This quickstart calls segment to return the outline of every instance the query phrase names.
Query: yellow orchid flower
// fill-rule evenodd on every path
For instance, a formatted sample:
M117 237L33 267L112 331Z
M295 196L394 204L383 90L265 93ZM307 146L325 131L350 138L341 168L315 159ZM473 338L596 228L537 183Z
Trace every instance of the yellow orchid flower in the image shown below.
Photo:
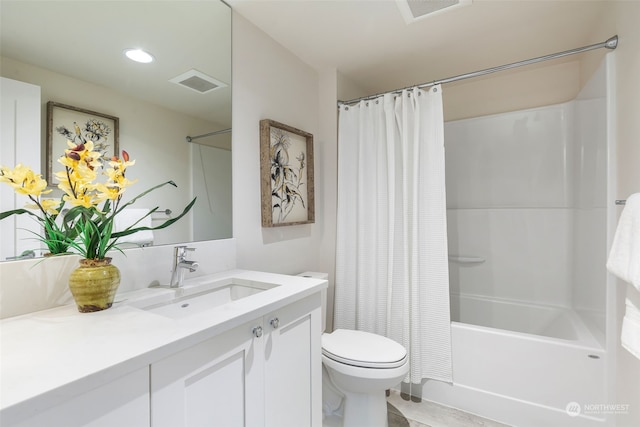
M86 208L90 208L96 206L99 202L95 194L91 193L81 193L74 197L74 196L67 194L64 195L63 198L64 201L69 203L74 206L82 206Z
M124 188L128 187L136 183L138 179L130 180L117 170L113 169L108 169L103 173L108 176L110 182L114 183Z
M117 159L113 159L108 162L111 167L115 170L119 170L123 173L128 167L136 165L135 164L135 160L130 160L132 161L127 160L125 161L115 158Z
M53 254L68 253L71 249L90 259L103 259L110 250L117 248L116 244L119 238L141 230L137 228L117 231L113 231L113 223L116 213L125 208L147 193L166 185L176 186L171 180L156 186L121 206L122 197L127 188L137 182L124 176L127 168L135 165L135 160L130 160L127 152L123 150L121 159L115 156L107 163L100 152L94 151L94 141L85 141L79 144L67 141L68 148L57 161L65 168L56 172L54 176L58 182L58 187L63 193L61 199L48 199L40 200L40 196L51 192L47 188L47 182L38 174L21 164L12 169L5 167L0 167L0 183L11 185L16 193L27 195L33 204L26 205L26 208L41 211L37 214L20 209L1 213L3 219L9 215L26 213L35 216L42 224L44 233L41 239ZM178 217L169 219L157 228L163 228L183 217L194 206L195 198ZM65 215L61 225L57 218L64 203L70 204L69 215ZM106 177L105 182L96 183L99 169Z
M99 201L108 200L117 200L123 194L124 190L117 185L109 184L108 185L102 184L98 184L96 188L98 192L97 197Z
M40 203L45 212L52 215L57 215L59 212L57 208L59 207L60 203L60 201L53 199L44 199L40 201Z
M47 181L42 178L41 174L36 174L32 169L21 164L19 164L12 170L5 167L0 168L0 182L5 182L12 186L15 192L19 194L28 195L38 197L42 194L46 194L52 191L47 189Z
M76 144L70 141L66 141L69 149L65 150L65 155L61 157L58 161L67 167L76 168L79 164L83 164L92 169L98 168L102 166L101 157L101 153L93 151L94 147L94 143L91 141L87 141L83 144Z
M57 209L60 203L59 201L52 199L44 199L39 202L41 205L35 204L25 204L25 208L33 210L38 210L42 208L47 214L53 215L57 215L59 212Z

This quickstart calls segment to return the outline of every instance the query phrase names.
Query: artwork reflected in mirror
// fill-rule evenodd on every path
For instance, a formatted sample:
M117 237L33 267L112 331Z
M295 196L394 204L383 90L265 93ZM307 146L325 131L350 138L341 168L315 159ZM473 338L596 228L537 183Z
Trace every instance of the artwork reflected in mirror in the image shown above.
M46 179L49 185L53 185L54 169L60 169L59 165L55 163L68 147L69 143L77 145L84 144L88 141L92 141L95 151L100 153L105 161L119 155L119 118L93 111L50 101L47 103L46 132L46 175Z
M177 184L178 191L156 191L135 205L149 210L159 206L151 221L158 224L176 214L194 197L198 199L191 213L173 226L166 229L154 231L153 245L161 245L232 237L231 181L231 10L224 2L207 0L198 2L174 2L104 1L0 2L0 74L4 78L39 87L40 91L40 141L14 140L10 144L39 144L40 159L28 159L34 169L40 166L43 178L50 178L49 166L55 164L55 145L67 141L47 143L50 131L52 137L62 136L55 128L67 127L70 139L77 135L74 122L53 113L53 126L47 132L47 102L72 107L69 113L76 114L86 111L96 114L111 131L106 137L108 155L112 149L125 150L134 158L142 160L127 178L139 180L143 185L171 180ZM124 49L140 45L153 54L156 61L146 64L132 62L123 55ZM187 136L202 135L229 129L224 134L187 141ZM94 52L96 60L75 60L81 52ZM38 242L28 241L27 248L38 248ZM86 20L85 16L101 16L100 20ZM70 21L77 22L73 27L58 24ZM58 197L54 178L52 197ZM183 31L186 27L198 28L198 32ZM189 83L179 77L190 75ZM111 31L115 22L119 32ZM2 205L0 211L8 210Z

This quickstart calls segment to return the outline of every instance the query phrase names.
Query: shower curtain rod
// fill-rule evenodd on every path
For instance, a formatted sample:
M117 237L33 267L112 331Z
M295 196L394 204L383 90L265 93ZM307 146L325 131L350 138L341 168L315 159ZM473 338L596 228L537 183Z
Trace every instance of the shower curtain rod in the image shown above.
M227 128L229 129L225 129L212 132L204 134L191 137L192 136L187 136L186 139L187 142L192 142L193 140L205 137L221 134L227 133L231 132L232 128Z
M618 41L618 36L616 35L603 42L561 52L538 57L482 70L443 79L390 91L386 92L345 101L338 101L338 105L350 105L365 100L375 99L380 96L388 93L393 94L400 93L404 90L416 87L421 88L429 87L437 85L485 75L518 67L558 58L601 48L605 48L613 50L617 47Z

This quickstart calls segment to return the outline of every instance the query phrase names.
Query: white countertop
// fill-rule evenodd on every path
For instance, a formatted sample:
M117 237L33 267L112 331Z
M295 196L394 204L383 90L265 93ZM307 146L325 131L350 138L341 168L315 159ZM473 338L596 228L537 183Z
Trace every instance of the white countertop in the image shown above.
M111 381L204 340L322 290L328 285L325 280L243 270L234 270L207 276L206 279L220 280L235 278L276 284L280 286L177 321L134 307L136 299L143 299L150 295L168 294L173 291L160 288L149 288L117 296L113 308L95 313L79 313L74 304L11 318L0 321L0 409L3 420L20 419L33 412L34 404L40 411L94 388L97 384ZM190 286L190 281L185 281L185 289ZM195 281L206 280L202 276Z

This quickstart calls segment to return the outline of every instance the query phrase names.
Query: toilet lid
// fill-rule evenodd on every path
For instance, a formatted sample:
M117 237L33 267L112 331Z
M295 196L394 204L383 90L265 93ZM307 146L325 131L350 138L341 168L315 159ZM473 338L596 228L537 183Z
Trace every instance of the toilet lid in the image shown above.
M338 362L360 367L383 368L391 368L398 367L405 363L407 353L405 348L397 342L383 336L361 331L338 329L332 333L322 335L322 349L324 355Z

